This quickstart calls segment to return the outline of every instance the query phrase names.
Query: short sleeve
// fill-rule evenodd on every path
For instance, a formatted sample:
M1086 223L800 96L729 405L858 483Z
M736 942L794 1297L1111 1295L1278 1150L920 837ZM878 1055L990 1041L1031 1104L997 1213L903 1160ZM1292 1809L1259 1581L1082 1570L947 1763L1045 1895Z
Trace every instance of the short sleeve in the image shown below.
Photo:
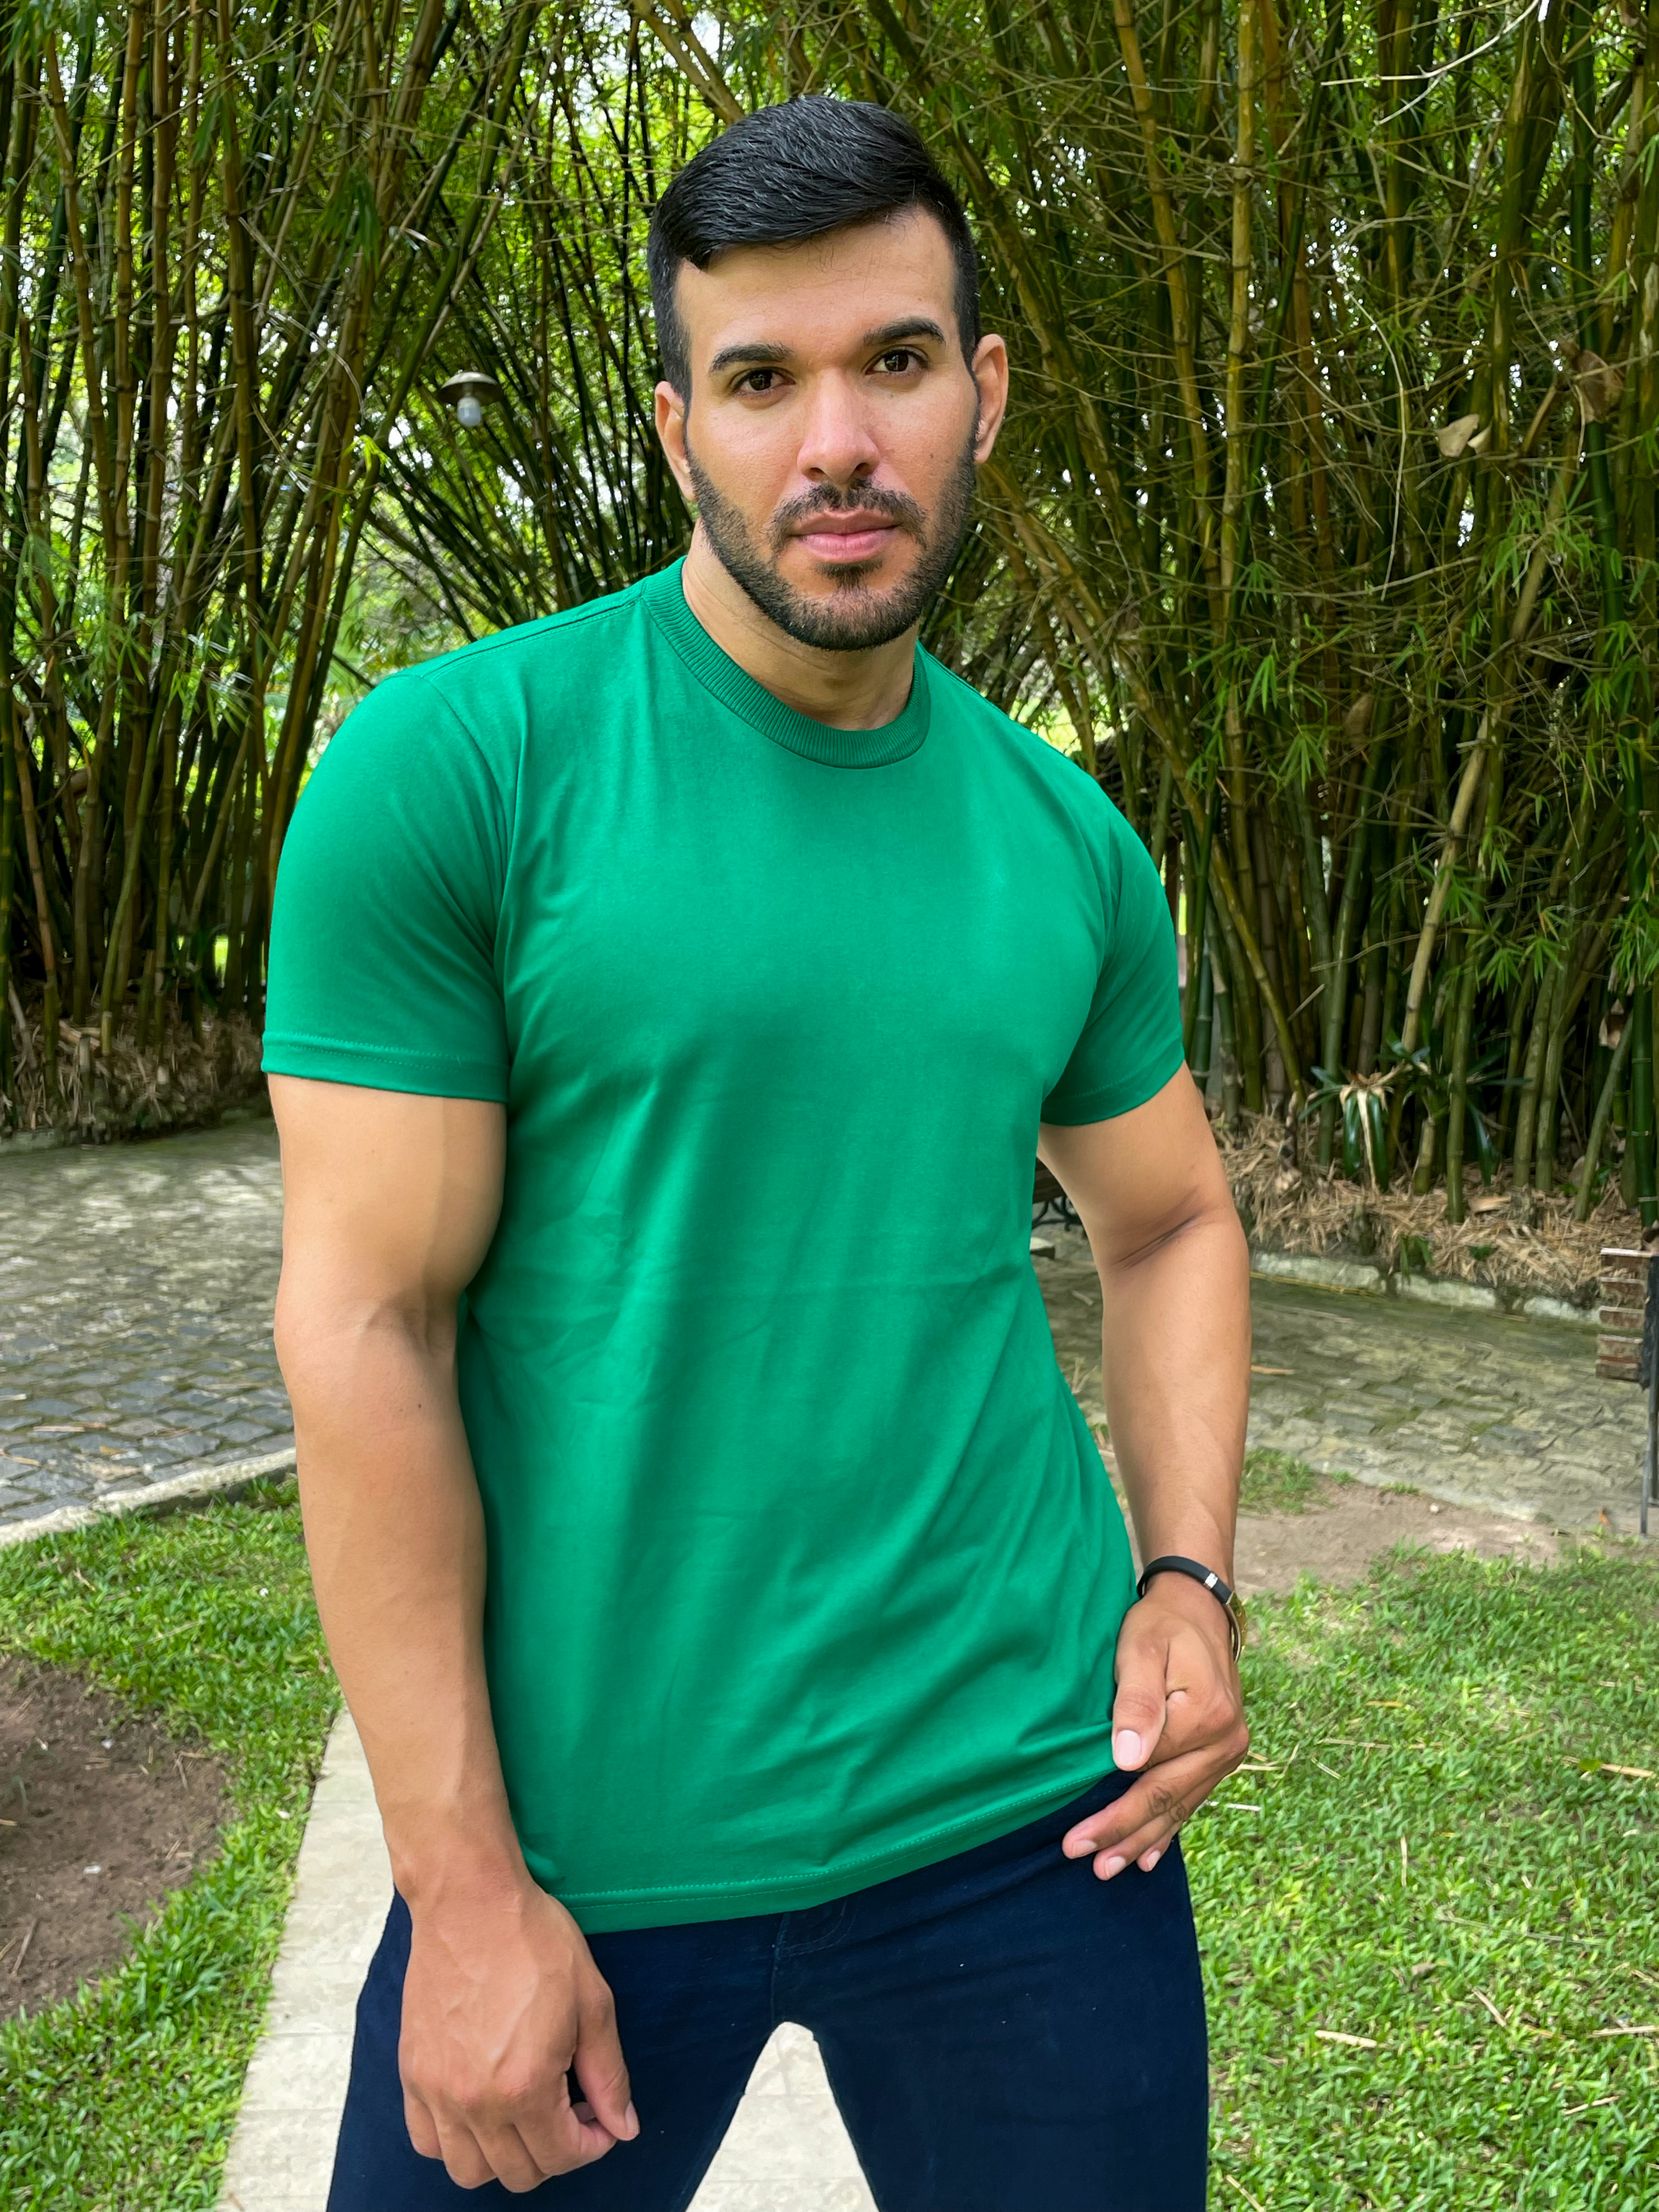
M1113 1118L1146 1103L1165 1086L1184 1059L1175 933L1164 887L1147 851L1116 810L1099 794L1106 826L1102 873L1107 916L1103 956L1087 1020L1061 1077L1043 1103L1043 1121L1073 1126Z
M266 1072L427 1095L507 1101L509 1052L495 951L511 814L497 780L475 739L433 684L415 670L384 681L354 710L319 759L298 803L281 853L274 904L263 1064Z

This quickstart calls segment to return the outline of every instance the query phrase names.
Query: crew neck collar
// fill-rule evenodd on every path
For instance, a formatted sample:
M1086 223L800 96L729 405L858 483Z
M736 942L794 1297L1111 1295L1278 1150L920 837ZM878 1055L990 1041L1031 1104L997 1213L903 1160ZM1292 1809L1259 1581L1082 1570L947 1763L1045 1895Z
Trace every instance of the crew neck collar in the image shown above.
M910 696L897 719L874 728L842 730L790 708L751 677L713 640L686 604L682 584L683 559L645 580L641 589L651 612L694 676L727 707L781 746L822 765L853 769L877 768L897 763L917 751L927 738L930 718L930 698L923 653L916 648Z

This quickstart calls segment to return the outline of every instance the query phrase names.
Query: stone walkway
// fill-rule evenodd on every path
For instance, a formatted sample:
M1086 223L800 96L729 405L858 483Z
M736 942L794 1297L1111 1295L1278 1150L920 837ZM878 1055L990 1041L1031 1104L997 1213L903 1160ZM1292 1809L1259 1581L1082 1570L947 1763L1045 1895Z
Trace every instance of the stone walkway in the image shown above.
M133 1483L218 1460L256 1455L287 1440L292 1423L271 1345L270 1322L280 1255L281 1187L273 1124L262 1119L143 1145L14 1154L0 1146L0 1524L32 1519L58 1506L95 1502Z
M1249 1441L1285 1451L1320 1469L1376 1485L1405 1485L1449 1503L1542 1520L1563 1528L1635 1528L1644 1437L1644 1395L1633 1387L1596 1381L1594 1329L1577 1323L1466 1310L1381 1292L1337 1291L1260 1275L1252 1279L1255 1364ZM1100 1297L1095 1271L1081 1232L1045 1231L1057 1249L1038 1264L1060 1363L1090 1419L1101 1421Z
M58 1507L94 1502L181 1468L258 1455L288 1442L291 1422L270 1337L279 1255L281 1190L274 1126L261 1119L143 1145L18 1154L0 1146L0 1528ZM1449 1310L1389 1296L1339 1293L1260 1277L1253 1285L1257 1346L1251 1439L1371 1483L1409 1483L1447 1501L1541 1517L1565 1528L1632 1523L1642 1442L1642 1394L1595 1381L1592 1333L1570 1323ZM1038 1262L1060 1359L1091 1417L1100 1419L1098 1287L1080 1234L1060 1231L1054 1257Z

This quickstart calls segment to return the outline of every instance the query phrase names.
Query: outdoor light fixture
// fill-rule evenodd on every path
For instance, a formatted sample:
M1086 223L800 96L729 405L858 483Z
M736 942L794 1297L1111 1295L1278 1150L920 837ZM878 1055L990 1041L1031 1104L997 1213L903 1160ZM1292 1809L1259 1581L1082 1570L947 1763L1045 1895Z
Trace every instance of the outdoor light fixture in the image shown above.
M482 424L483 404L498 400L502 397L499 382L483 372L469 369L457 373L441 386L436 396L441 403L454 406L460 426L474 429Z

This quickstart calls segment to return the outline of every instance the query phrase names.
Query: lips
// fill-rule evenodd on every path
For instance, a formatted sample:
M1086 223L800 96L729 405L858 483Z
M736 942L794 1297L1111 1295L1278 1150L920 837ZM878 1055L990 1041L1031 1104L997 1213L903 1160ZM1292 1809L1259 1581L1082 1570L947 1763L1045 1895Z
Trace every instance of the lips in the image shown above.
M847 515L821 515L795 533L799 542L817 558L824 562L853 563L871 559L887 550L899 526L891 519L878 513L855 513Z

